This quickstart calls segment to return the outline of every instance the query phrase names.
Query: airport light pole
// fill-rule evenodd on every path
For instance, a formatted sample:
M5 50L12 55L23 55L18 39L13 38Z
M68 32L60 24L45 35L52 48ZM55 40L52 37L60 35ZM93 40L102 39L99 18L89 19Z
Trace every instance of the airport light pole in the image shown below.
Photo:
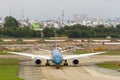
M91 40L92 39L88 39L88 44L90 48L90 51L93 52L94 52L92 47Z
M41 35L41 39L39 40L43 42L44 40L44 35L42 29L40 33Z

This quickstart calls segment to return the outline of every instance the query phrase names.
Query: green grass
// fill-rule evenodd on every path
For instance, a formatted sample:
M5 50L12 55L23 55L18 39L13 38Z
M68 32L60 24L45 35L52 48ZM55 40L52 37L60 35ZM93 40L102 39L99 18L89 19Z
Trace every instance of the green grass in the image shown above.
M0 44L31 44L33 43L27 42L6 42L2 41L4 42L0 42Z
M19 66L18 64L20 62L16 59L0 59L0 80L22 80L24 79L20 79L18 76Z
M120 50L115 50L117 51L108 51L105 53L99 55L120 55ZM77 51L73 53L76 54L85 54L89 52L81 51Z
M15 55L8 52L20 52L20 50L12 50L10 51L0 51L0 55Z
M115 50L117 51L109 51L103 54L104 55L120 55L120 51L118 50L119 51Z
M103 62L105 63L101 63L95 64L98 66L103 68L107 68L119 71L120 73L120 65L119 67L120 62Z
M10 53L4 51L0 51L0 55L10 55Z
M78 51L74 52L74 54L86 54L88 52L82 51Z

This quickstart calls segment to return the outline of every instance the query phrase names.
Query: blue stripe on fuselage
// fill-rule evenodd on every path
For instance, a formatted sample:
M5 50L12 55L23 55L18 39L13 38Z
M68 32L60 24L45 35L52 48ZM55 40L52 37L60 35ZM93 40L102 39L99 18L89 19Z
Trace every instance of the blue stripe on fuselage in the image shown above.
M59 50L55 49L54 51L53 49L52 55L52 59L54 63L54 64L59 65L62 63L63 59L62 55Z

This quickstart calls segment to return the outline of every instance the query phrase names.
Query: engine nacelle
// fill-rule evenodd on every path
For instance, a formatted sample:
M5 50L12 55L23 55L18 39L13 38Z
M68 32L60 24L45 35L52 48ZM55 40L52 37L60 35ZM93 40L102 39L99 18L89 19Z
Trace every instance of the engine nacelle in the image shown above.
M78 59L74 59L73 61L73 65L74 63L75 65L79 64L79 60Z
M36 63L37 65L41 64L41 60L40 59L36 59L35 61L35 65Z

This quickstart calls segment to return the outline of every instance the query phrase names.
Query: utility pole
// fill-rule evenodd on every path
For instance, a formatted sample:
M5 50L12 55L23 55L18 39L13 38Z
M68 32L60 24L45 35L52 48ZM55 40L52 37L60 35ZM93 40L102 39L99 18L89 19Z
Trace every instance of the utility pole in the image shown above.
M9 15L12 16L12 7L10 5L10 10L8 11L10 11Z
M64 25L64 11L62 11L62 17L61 24L63 28Z
M23 22L24 19L24 10L22 8L22 15L21 18Z

